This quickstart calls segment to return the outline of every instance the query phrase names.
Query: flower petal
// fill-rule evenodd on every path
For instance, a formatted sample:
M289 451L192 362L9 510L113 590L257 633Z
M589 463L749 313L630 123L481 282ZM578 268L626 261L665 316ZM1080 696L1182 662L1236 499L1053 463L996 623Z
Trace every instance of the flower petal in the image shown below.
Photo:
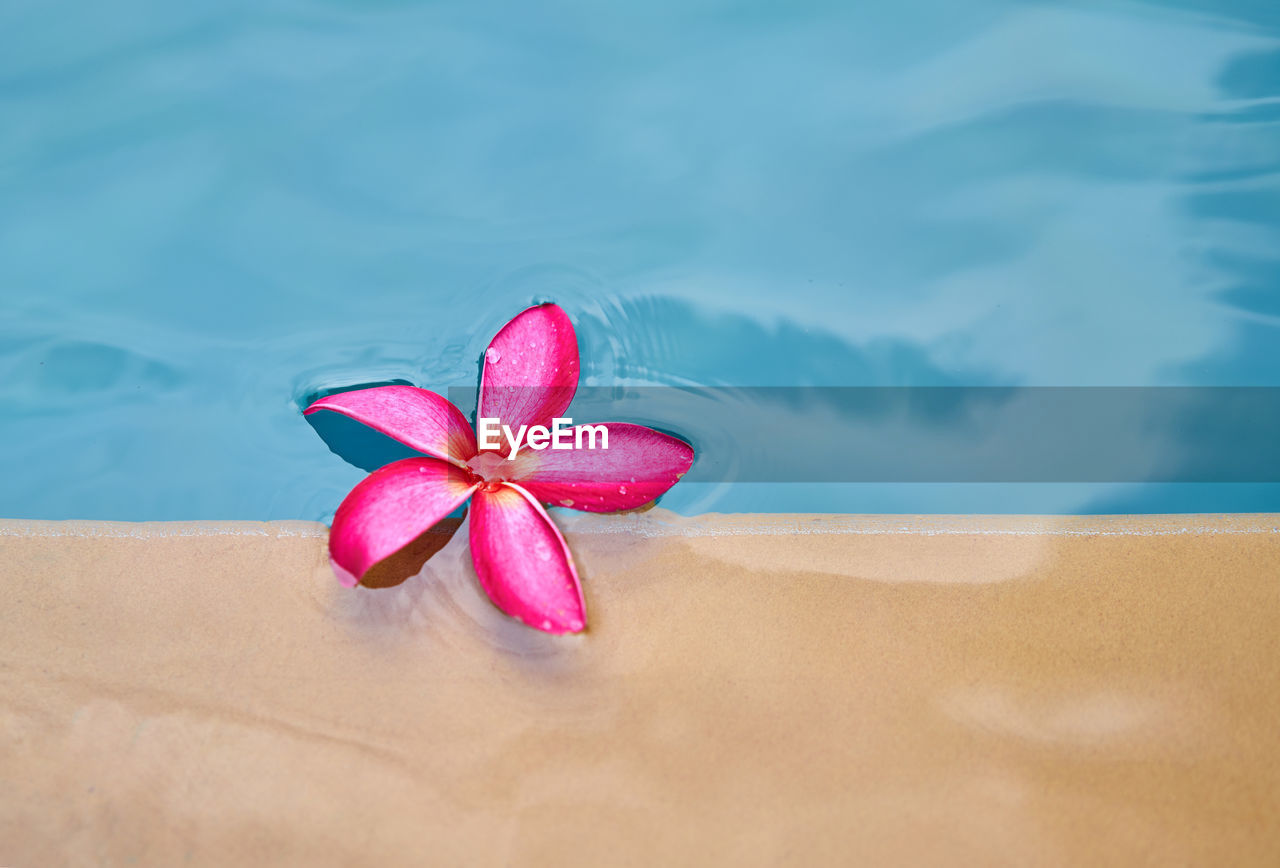
M376 470L354 487L337 509L329 538L330 555L336 565L357 581L374 565L405 547L464 503L477 486L466 472L438 459L425 457L399 460Z
M500 610L538 629L557 634L580 631L585 628L585 605L572 557L561 534L535 499L516 485L503 483L491 490L482 488L474 494L470 511L470 540L473 562L482 587Z
M694 458L694 449L682 440L640 425L625 423L603 423L608 431L608 448L584 448L568 450L546 449L540 452L522 450L517 457L516 481L541 502L592 512L606 512L639 508L663 494L688 471ZM575 425L573 443L577 442Z
M496 418L516 431L522 425L550 425L552 419L562 414L568 407L576 390L579 376L579 356L576 335L571 322L563 310L555 304L545 304L524 310L501 329L486 350L479 395L479 417ZM504 441L501 454L506 454L507 447Z
M328 410L340 413L379 431L414 449L461 466L477 453L474 434L462 412L445 398L428 390L406 385L391 385L338 393L315 401L304 412L305 416L320 410Z

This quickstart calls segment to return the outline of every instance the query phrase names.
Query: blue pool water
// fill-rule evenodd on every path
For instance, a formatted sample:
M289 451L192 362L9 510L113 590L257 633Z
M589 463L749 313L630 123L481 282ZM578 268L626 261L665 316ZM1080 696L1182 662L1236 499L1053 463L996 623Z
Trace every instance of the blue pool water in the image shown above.
M786 2L507 3L463 2L8 2L0 6L0 441L4 455L0 516L47 519L325 518L364 471L341 461L298 413L309 394L346 385L403 379L437 389L474 383L488 337L531 300L556 299L579 324L585 382L675 385L1280 385L1280 5L1271 0ZM1066 512L1280 510L1280 488L1271 484L826 484L807 482L679 485L663 504L683 512L744 510Z

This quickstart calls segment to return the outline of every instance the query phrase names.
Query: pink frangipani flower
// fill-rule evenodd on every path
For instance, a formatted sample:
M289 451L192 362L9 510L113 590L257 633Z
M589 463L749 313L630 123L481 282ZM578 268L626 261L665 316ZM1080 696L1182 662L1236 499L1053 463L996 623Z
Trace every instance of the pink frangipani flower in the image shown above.
M542 505L548 503L595 513L639 508L666 492L690 467L695 453L689 444L661 432L630 423L603 423L608 432L608 448L518 450L513 459L505 437L500 448L481 450L464 414L444 397L418 387L395 385L344 392L316 400L304 412L333 411L363 423L428 456L403 459L379 468L355 486L337 509L329 538L330 554L340 581L354 587L375 565L404 548L470 499L469 540L473 563L483 589L499 609L533 627L556 634L582 631L586 625L585 604L571 552ZM498 332L486 350L480 385L478 418L496 419L514 431L523 426L550 426L566 412L578 385L579 359L576 335L566 312L552 303L525 309ZM575 444L577 428L567 428Z

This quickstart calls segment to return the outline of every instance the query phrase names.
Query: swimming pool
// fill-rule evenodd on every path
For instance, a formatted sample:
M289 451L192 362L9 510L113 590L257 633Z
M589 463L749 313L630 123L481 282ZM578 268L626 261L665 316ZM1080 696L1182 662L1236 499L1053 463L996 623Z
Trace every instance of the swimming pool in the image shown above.
M364 471L336 460L299 412L309 395L344 386L401 380L436 389L475 385L479 358L494 330L529 302L554 298L576 320L586 386L1280 386L1280 6L1247 2L696 3L550 4L304 2L143 3L9 3L0 12L0 273L4 470L0 517L59 519L326 518ZM1280 511L1280 486L1269 483L800 483L682 483L662 503L678 511L1005 512Z

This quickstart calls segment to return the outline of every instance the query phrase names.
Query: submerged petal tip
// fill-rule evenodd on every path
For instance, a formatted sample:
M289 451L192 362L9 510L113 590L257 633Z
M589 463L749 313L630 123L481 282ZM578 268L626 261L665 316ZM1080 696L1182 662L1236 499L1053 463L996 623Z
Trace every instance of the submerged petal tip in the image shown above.
M358 580L363 579L372 567L412 543L425 531L437 524L466 501L476 486L465 472L441 460L426 457L404 459L385 466L369 475L353 488L336 511L329 539L330 557L346 573Z

